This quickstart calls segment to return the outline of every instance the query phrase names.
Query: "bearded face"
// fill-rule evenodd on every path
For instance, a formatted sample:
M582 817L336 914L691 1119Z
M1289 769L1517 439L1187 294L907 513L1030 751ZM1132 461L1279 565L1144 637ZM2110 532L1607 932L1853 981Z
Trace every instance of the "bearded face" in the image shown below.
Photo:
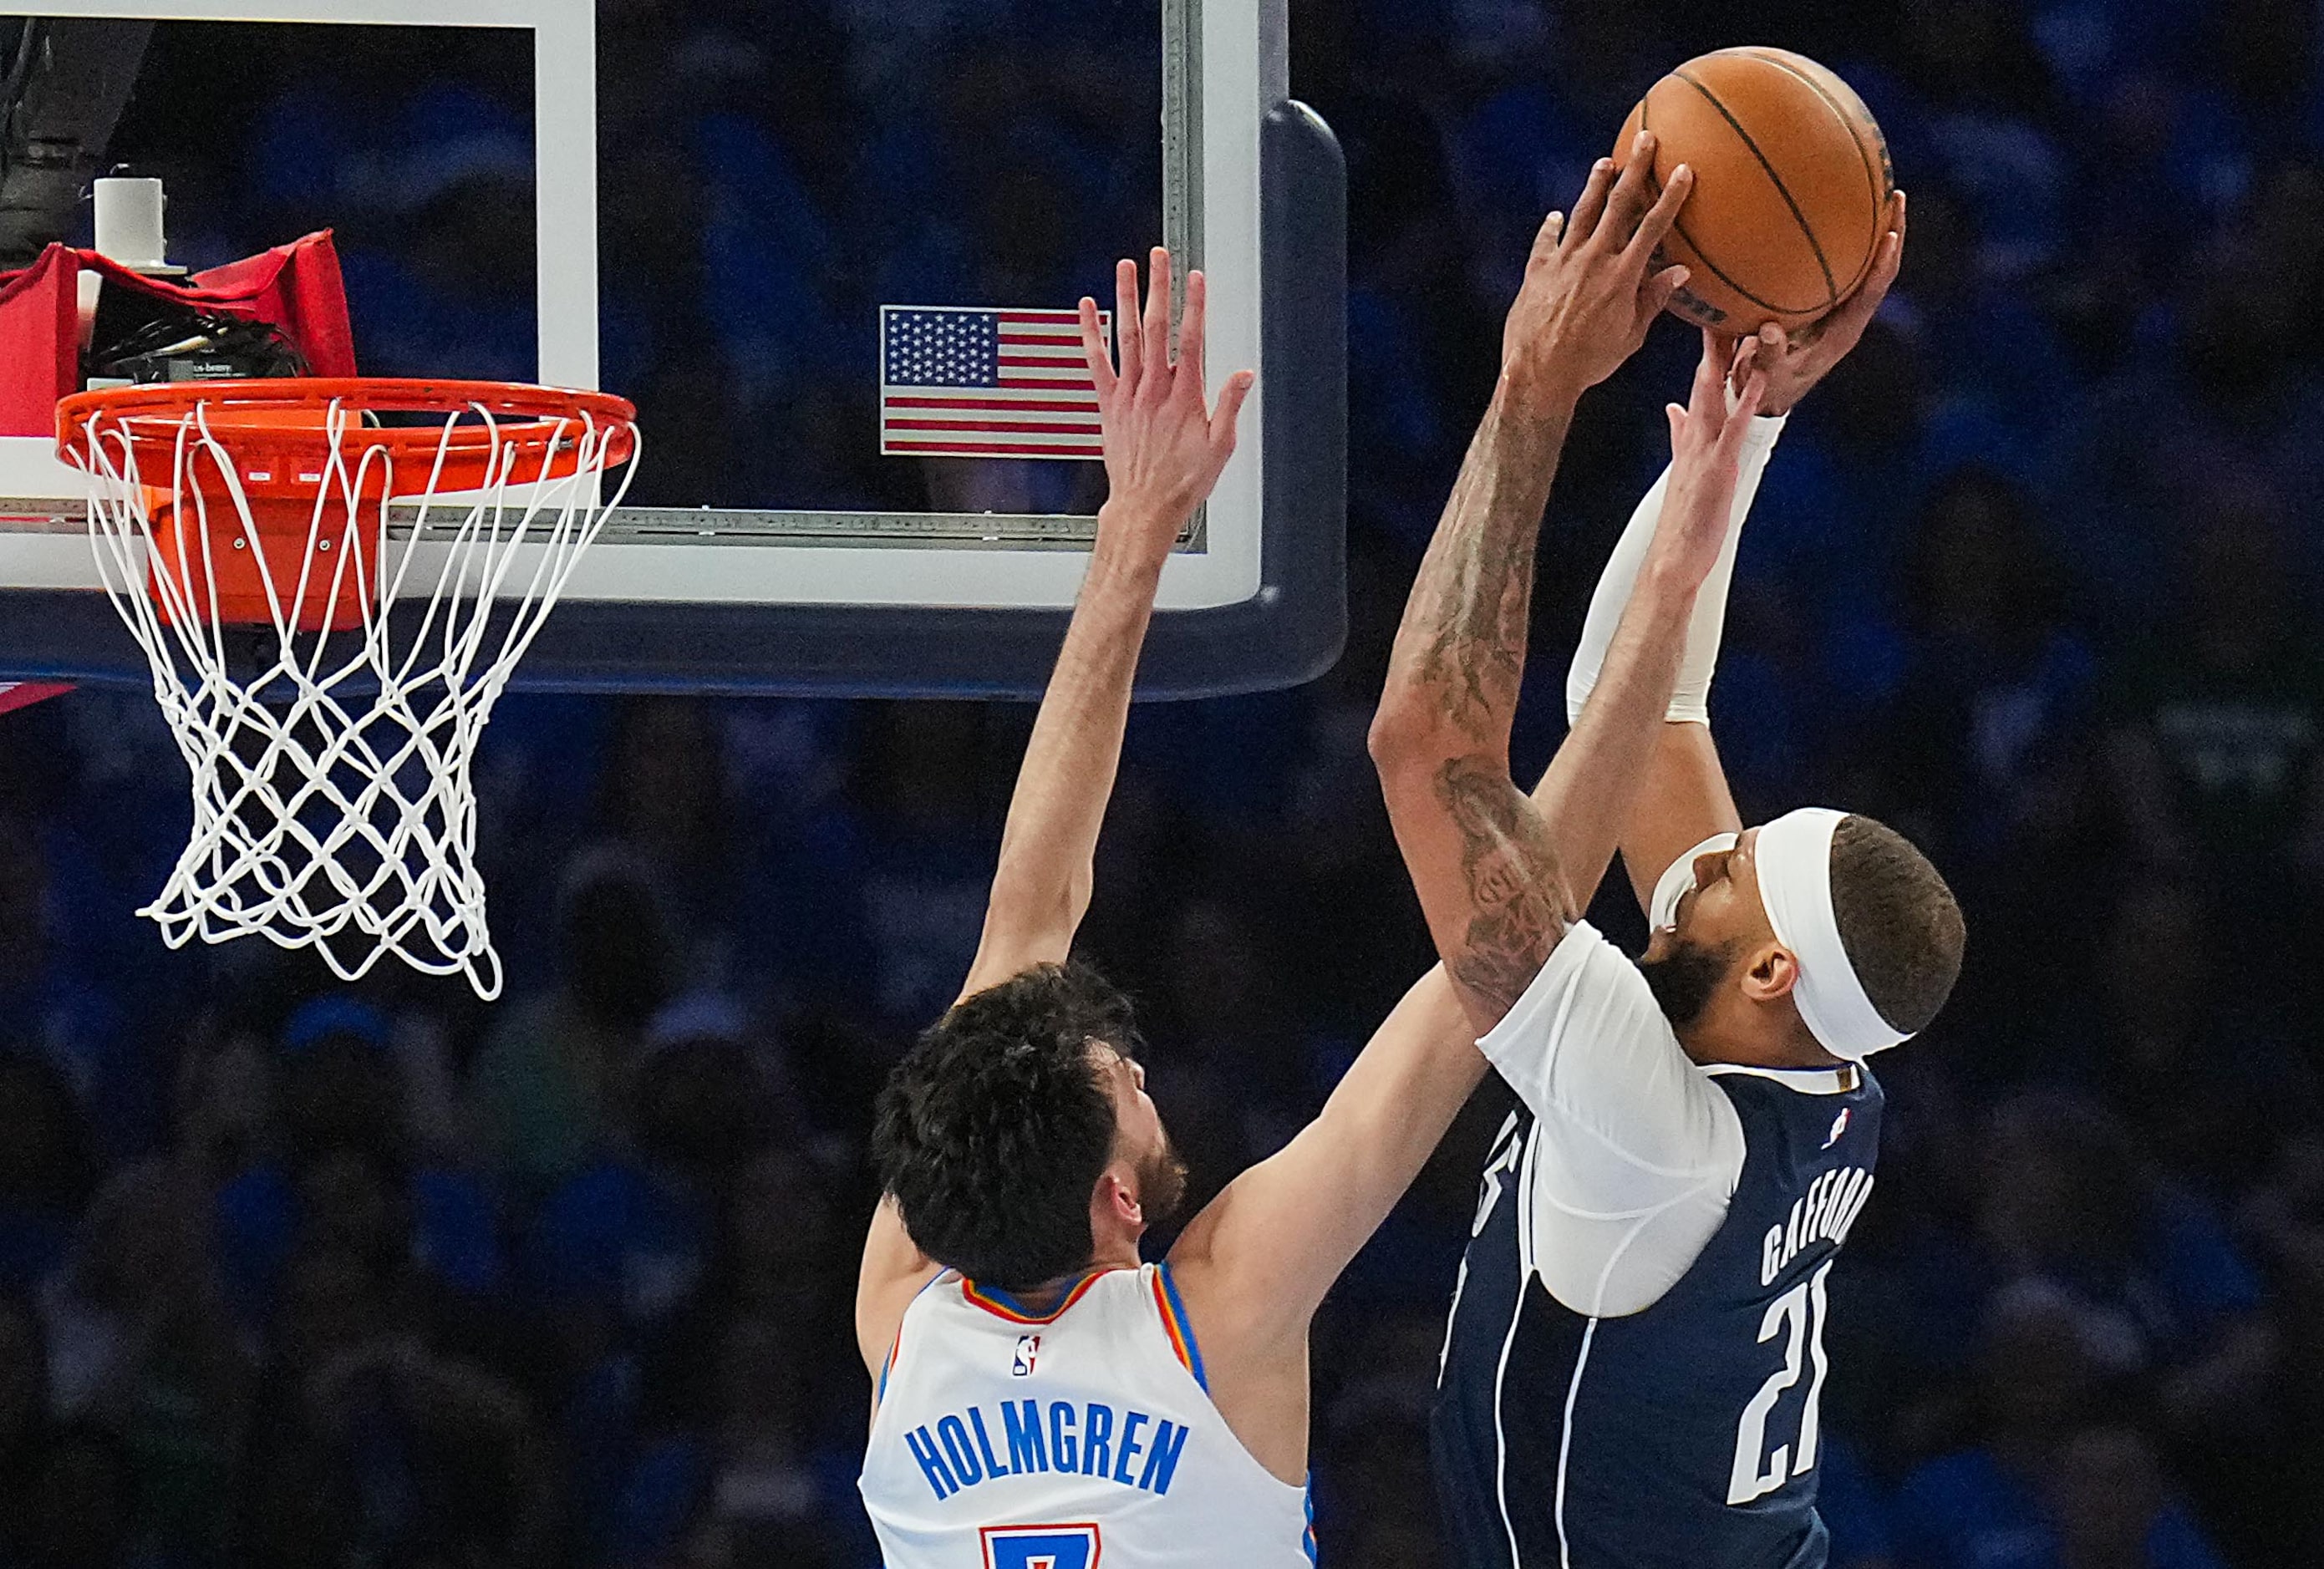
M1698 1022L1736 959L1740 945L1730 943L1711 947L1674 934L1665 953L1658 957L1643 957L1637 961L1655 1000L1674 1030L1683 1031Z
M1165 1227L1176 1218L1185 1198L1189 1169L1165 1131L1157 1148L1138 1163L1139 1204L1148 1227Z

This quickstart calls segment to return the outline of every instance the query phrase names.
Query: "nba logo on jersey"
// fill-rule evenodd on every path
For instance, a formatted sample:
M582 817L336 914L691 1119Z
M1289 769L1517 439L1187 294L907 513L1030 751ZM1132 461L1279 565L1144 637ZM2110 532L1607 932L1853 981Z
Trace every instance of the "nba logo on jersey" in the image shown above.
M1034 1372L1041 1338L1038 1335L1025 1335L1019 1337L1012 1363L1011 1374L1017 1377L1028 1377Z
M1100 1530L1096 1524L989 1527L982 1528L985 1569L1096 1569L1100 1556Z
M1844 1107L1838 1115L1821 1148L1828 1150L1837 1143L1846 1132L1850 1121L1850 1111Z

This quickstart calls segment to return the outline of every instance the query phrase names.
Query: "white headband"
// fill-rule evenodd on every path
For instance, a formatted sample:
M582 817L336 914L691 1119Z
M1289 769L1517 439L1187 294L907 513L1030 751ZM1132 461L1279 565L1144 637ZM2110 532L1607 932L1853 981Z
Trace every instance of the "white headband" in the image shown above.
M1832 904L1830 870L1832 834L1846 814L1826 808L1802 808L1760 826L1755 843L1755 863L1763 904L1775 937L1794 953L1799 972L1792 994L1806 1025L1817 1041L1832 1054L1856 1062L1911 1038L1884 1021L1867 996L1842 944Z

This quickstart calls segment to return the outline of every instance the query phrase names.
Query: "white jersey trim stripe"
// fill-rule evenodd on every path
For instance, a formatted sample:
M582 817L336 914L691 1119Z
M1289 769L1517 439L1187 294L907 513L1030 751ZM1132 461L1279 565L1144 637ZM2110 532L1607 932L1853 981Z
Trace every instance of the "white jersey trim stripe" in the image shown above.
M1521 1569L1521 1557L1507 1493L1508 1447L1503 1422L1503 1389L1507 1367L1521 1318L1528 1278L1521 1275L1517 1299L1513 1306L1510 1322L1497 1367L1494 1393L1494 1415L1497 1454L1495 1481L1496 1497L1509 1544L1511 1569ZM1560 1485L1562 1490L1563 1475L1561 1468Z
M1798 1093L1818 1096L1830 1096L1854 1093L1862 1084L1862 1069L1852 1063L1829 1069L1779 1069L1737 1063L1700 1064L1700 1070L1707 1077L1741 1076L1769 1079Z
M1517 1294L1496 1372L1494 1402L1496 1448L1496 1496L1509 1542L1512 1569L1521 1569L1521 1555L1507 1496L1508 1448L1503 1418L1503 1392L1507 1367L1518 1330L1526 1289L1533 1278L1530 1226L1525 1221L1530 1207L1540 1128L1538 1121L1526 1132L1524 1148L1510 1197L1515 1205L1519 1260Z
M1554 1515L1559 1539L1561 1569L1572 1569L1571 1545L1566 1534L1564 1515L1569 1463L1573 1436L1573 1417L1579 1391L1600 1319L1593 1317L1587 1323L1564 1404L1562 1434L1554 1500Z

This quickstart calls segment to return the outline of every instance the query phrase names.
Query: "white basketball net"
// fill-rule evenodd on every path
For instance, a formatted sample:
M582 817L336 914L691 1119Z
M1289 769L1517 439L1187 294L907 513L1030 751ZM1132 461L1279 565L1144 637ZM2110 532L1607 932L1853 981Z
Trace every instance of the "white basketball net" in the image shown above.
M144 909L172 948L259 933L287 948L314 947L342 979L355 980L390 952L425 973L465 973L481 998L497 996L503 974L487 930L484 885L475 863L476 809L470 766L494 702L636 470L632 460L610 499L600 500L598 481L616 440L636 432L577 413L561 420L536 470L481 405L446 422L425 490L392 473L392 454L361 441L361 414L333 402L327 415L327 447L297 582L281 583L256 549L272 625L221 627L209 555L240 546L253 525L236 460L199 405L179 423L171 474L143 474L120 421L91 418L71 456L91 476L90 535L107 593L149 657L156 696L191 770L191 840L160 895ZM480 427L490 435L489 485L456 498L435 494L455 429L472 441ZM173 560L150 571L157 545L148 488L182 509ZM360 629L299 632L301 608L346 603L346 592L363 607Z

